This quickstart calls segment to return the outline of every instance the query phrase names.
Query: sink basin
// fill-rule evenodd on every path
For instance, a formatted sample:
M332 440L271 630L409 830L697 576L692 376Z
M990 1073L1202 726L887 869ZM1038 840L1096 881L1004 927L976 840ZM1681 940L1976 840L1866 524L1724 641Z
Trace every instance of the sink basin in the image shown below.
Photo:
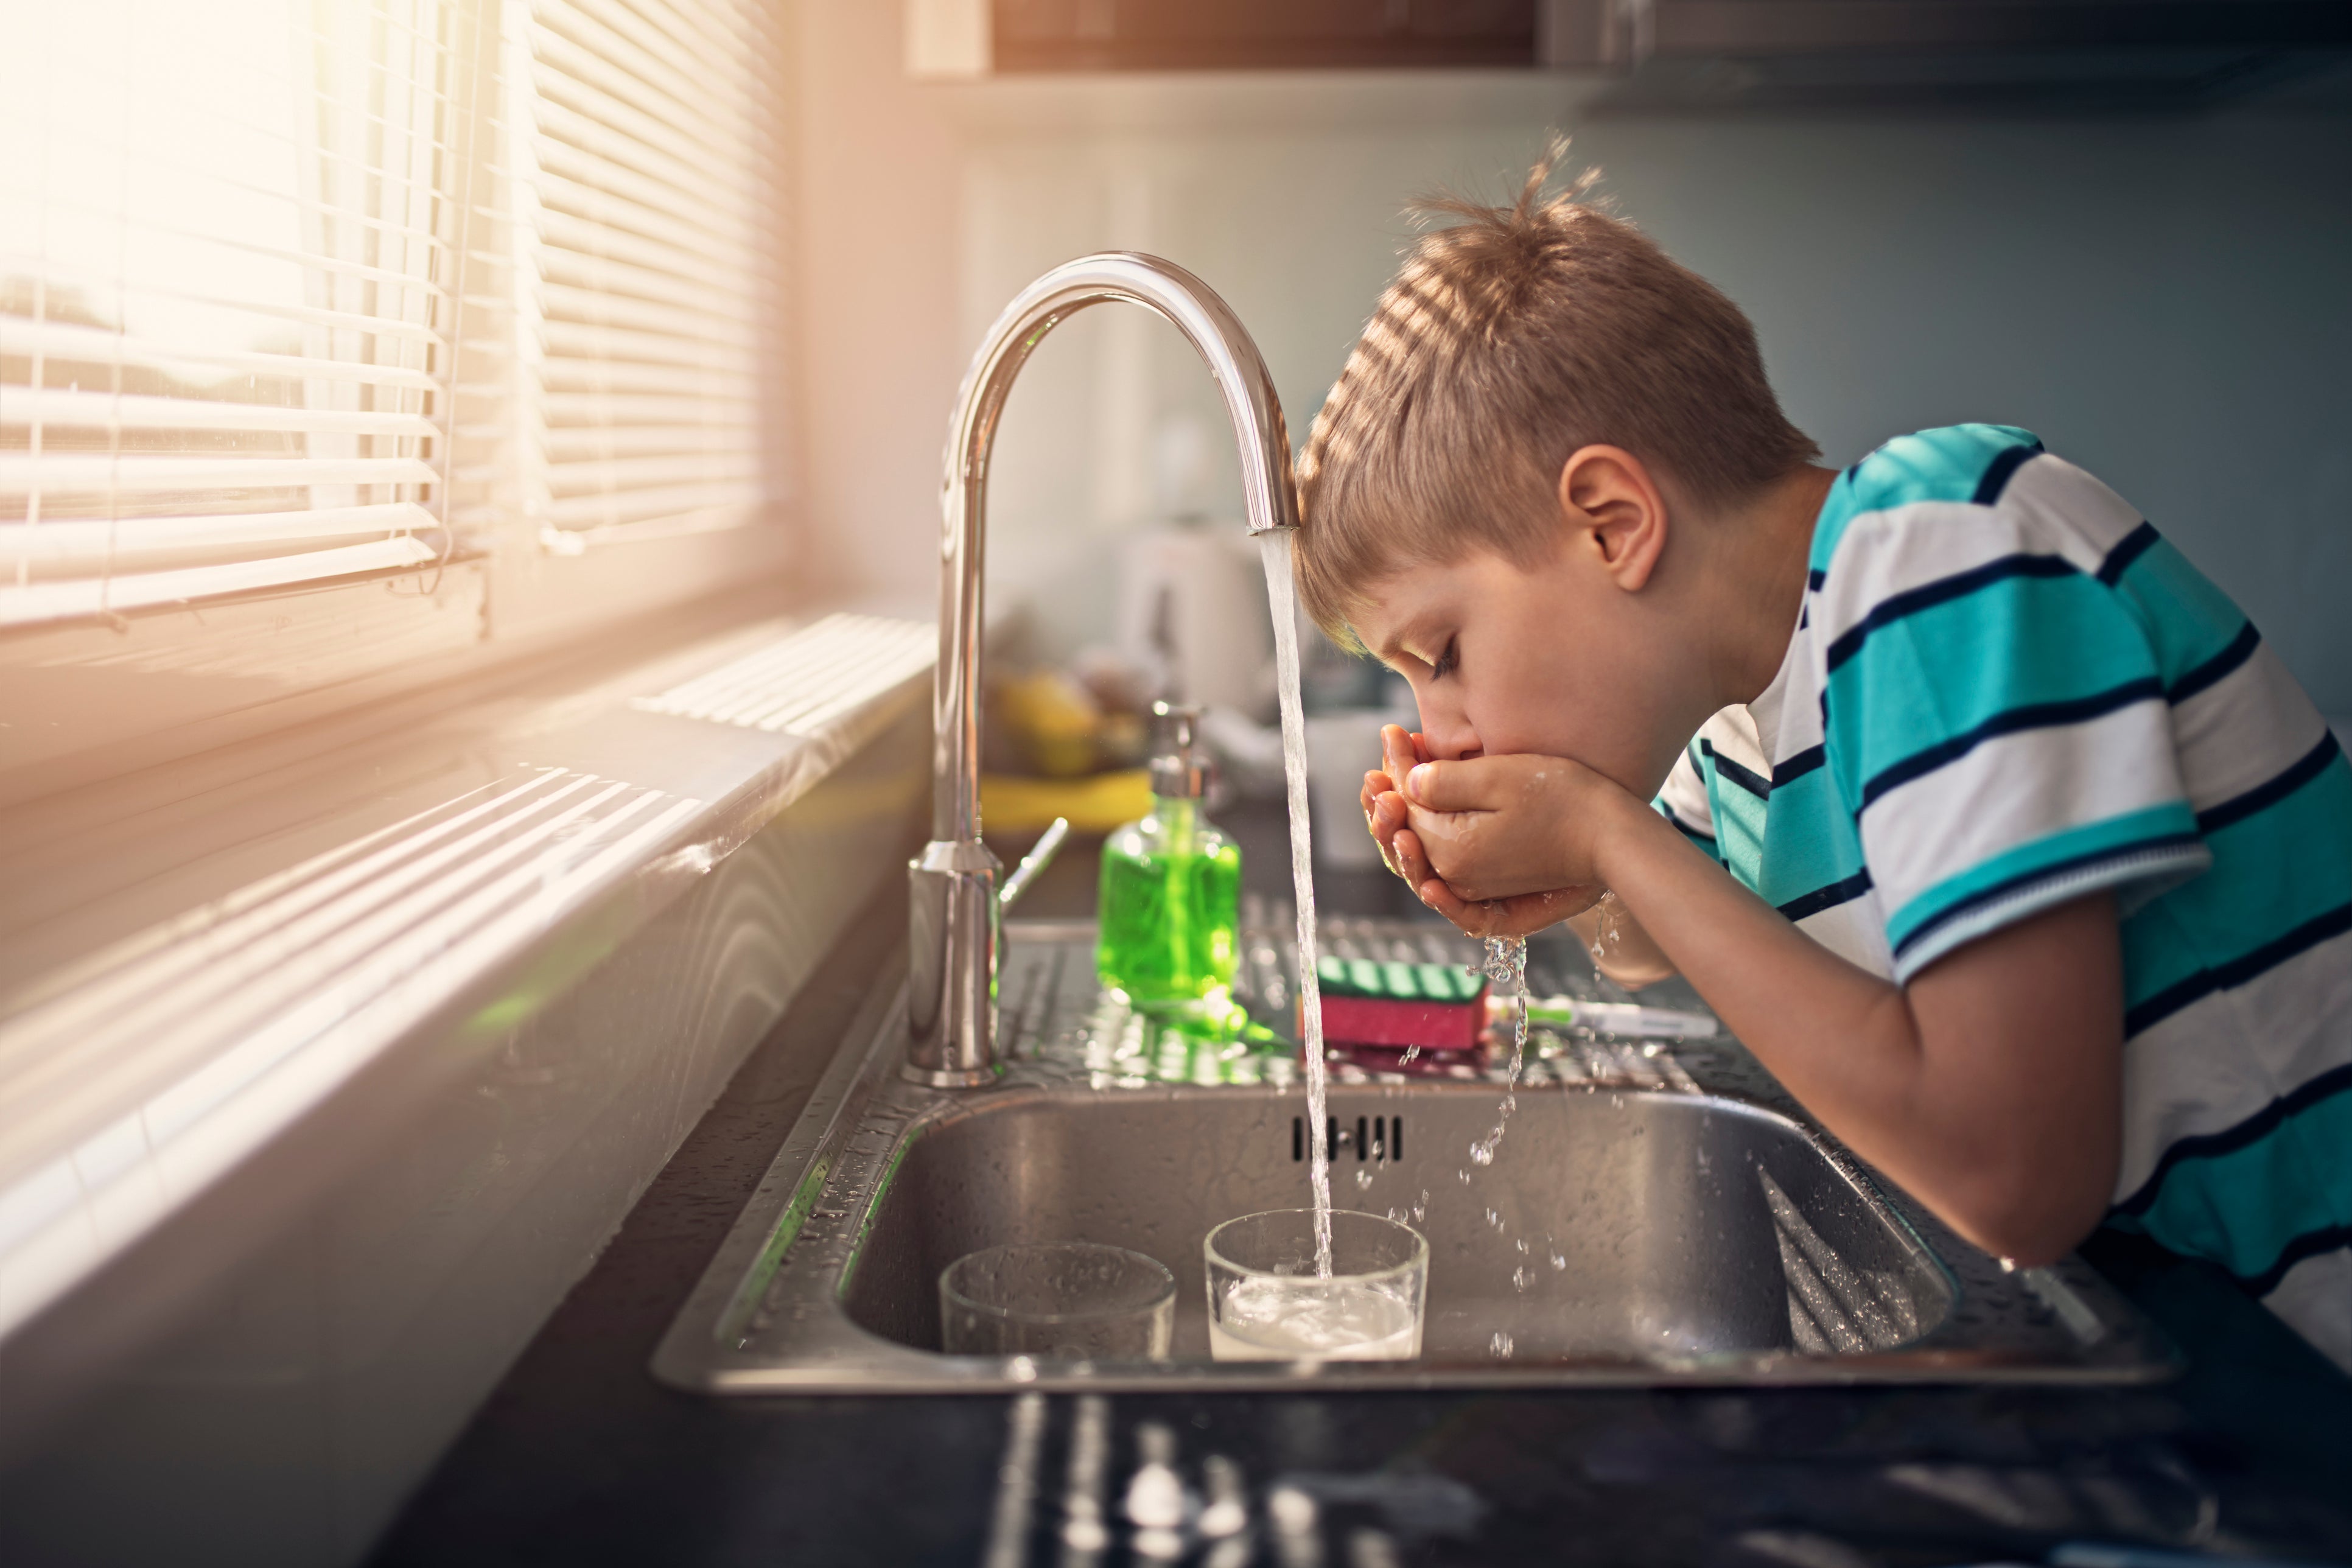
M1855 1349L1892 1349L1944 1322L1957 1291L1928 1249L1783 1116L1711 1097L1620 1091L1524 1093L1492 1166L1473 1167L1465 1152L1496 1121L1497 1096L1484 1084L1339 1090L1328 1103L1349 1142L1333 1174L1336 1205L1409 1218L1432 1244L1423 1360L1492 1363L1498 1331L1528 1361L1715 1356L1796 1350L1805 1338ZM1175 1356L1208 1359L1202 1237L1223 1219L1306 1201L1300 1096L1274 1089L1172 1088L1149 1093L1031 1090L993 1097L928 1122L908 1141L845 1281L842 1305L851 1323L899 1344L928 1351L940 1340L932 1280L961 1253L1003 1243L1076 1239L1114 1244L1161 1259L1179 1279ZM1810 1256L1822 1256L1837 1283L1809 1304L1787 1281Z
M1468 1151L1496 1125L1504 1089L1491 1079L1412 1081L1350 1072L1330 1093L1334 1204L1410 1220L1432 1246L1423 1356L1409 1363L1212 1363L1208 1354L1201 1239L1224 1218L1307 1202L1304 1100L1288 1061L1205 1052L1168 1063L1139 1026L1092 994L1089 931L1016 927L1003 993L1026 1058L995 1089L946 1092L905 1083L896 1073L901 1021L877 994L860 1038L845 1048L656 1359L666 1380L709 1392L982 1391L1017 1385L1280 1387L1885 1381L2145 1381L2171 1372L2170 1352L2097 1277L2077 1264L2010 1273L1895 1196L1806 1121L1736 1047L1714 1040L1663 1058L1600 1041L1542 1057L1521 1087L1492 1165L1474 1164ZM934 1281L957 1256L1003 1242L1108 1242L1158 1258L1179 1279L1172 1360L1163 1363L1092 1363L941 1355Z

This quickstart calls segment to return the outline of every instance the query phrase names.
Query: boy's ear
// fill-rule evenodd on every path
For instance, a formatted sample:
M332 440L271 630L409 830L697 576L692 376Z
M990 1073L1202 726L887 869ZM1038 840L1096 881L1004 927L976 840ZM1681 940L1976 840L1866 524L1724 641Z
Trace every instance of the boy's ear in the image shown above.
M1566 460L1559 478L1559 497L1564 523L1620 588L1633 593L1646 585L1663 552L1669 526L1664 496L1641 459L1617 447L1595 445L1579 448Z

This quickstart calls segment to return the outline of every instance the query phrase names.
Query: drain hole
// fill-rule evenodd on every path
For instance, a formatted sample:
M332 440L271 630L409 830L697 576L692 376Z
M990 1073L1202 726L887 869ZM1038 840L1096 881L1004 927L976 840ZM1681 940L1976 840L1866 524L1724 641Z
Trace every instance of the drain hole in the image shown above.
M1327 1118L1327 1149L1333 1159L1340 1159L1343 1152L1351 1150L1359 1162L1370 1160L1386 1163L1402 1158L1403 1131L1402 1116L1387 1117L1357 1117L1351 1126L1344 1125L1338 1117ZM1291 1125L1291 1143L1293 1163L1304 1163L1307 1157L1305 1118L1293 1116Z

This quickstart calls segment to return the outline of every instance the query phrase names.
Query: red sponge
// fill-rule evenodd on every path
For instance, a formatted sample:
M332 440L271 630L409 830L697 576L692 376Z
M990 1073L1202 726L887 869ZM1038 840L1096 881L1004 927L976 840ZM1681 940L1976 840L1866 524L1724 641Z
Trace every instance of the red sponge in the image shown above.
M1373 1068L1406 1066L1402 1058L1408 1048L1417 1052L1412 1065L1434 1069L1483 1060L1487 981L1460 967L1440 963L1340 958L1325 954L1317 966L1322 999L1322 1017L1326 1047Z

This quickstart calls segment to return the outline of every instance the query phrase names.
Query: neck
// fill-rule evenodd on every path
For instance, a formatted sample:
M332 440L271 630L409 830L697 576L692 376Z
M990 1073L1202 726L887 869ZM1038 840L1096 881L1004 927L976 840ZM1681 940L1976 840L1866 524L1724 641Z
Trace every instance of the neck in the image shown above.
M1778 673L1802 605L1813 527L1827 494L1837 476L1834 470L1808 466L1768 487L1750 501L1725 514L1715 532L1725 545L1718 559L1717 636L1713 651L1717 692L1722 704L1748 703L1762 693Z

